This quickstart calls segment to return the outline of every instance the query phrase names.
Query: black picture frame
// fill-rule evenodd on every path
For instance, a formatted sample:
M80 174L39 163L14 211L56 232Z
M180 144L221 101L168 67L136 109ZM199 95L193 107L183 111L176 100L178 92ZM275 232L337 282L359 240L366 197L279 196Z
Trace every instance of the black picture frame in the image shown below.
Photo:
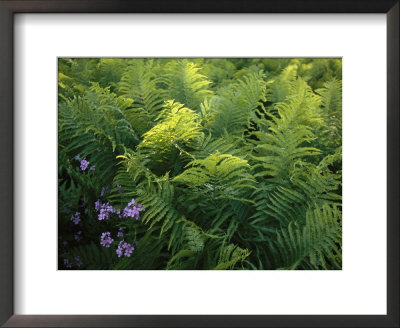
M399 327L399 162L399 0L208 0L196 1L174 0L90 0L30 0L26 1L14 0L0 0L0 150L0 290L0 323L7 327L395 327ZM17 13L385 13L387 17L387 243L387 315L268 315L240 316L206 315L160 315L156 316L136 315L122 315L112 316L92 315L14 315L13 280L13 208L17 205L13 193L13 156L14 152L13 133L13 16Z

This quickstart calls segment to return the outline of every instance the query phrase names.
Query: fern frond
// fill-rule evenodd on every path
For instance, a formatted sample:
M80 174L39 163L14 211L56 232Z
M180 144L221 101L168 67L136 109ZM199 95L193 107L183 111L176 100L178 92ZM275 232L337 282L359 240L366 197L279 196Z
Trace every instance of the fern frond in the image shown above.
M204 138L204 134L198 120L198 115L193 111L176 102L168 101L164 104L164 108L158 118L159 123L143 135L143 140L139 147L141 153L147 156L152 160L151 165L160 167L163 170L157 171L162 174L171 169L183 152L189 150L198 148Z
M134 100L131 107L126 114L134 124L140 135L141 135L150 129L154 124L155 119L161 110L163 105L163 96L164 91L158 87L160 80L156 73L156 64L152 61L136 60L127 68L119 83L119 93Z
M306 224L302 227L295 221L291 222L288 227L283 229L277 233L276 241L271 241L268 245L272 261L278 261L280 269L310 269L306 263L310 263L313 269L341 269L341 213L338 208L325 205L322 207L307 211L306 220Z
M249 172L250 167L247 161L233 155L215 153L203 159L195 160L188 164L184 172L172 179L182 192L178 198L178 202L183 207L187 217L190 217L204 227L208 229L212 228L216 230L222 227L229 227L229 224L234 221L237 223L246 219L247 211L239 206L240 203L247 204L254 204L250 198L251 190L255 189L254 185L255 181Z
M157 179L157 176L146 166L150 160L143 156L138 151L134 153L127 153L117 156L119 167L113 181L113 186L120 185L124 193L116 193L110 196L110 198L113 202L120 203L128 203L132 198L136 198L138 195L138 189L152 188L151 187Z
M60 105L60 130L67 131L72 128L71 116L76 126L74 133L76 137L91 135L92 141L97 141L97 144L106 144L110 145L113 151L118 147L122 149L126 147L133 148L139 141L138 135L124 114L124 110L131 104L130 100L120 97L118 97L114 94L110 93L108 89L101 89L98 85L94 84L86 93L84 97L80 98L76 98L68 102L64 105ZM73 150L82 146L78 139L69 146L69 150ZM68 122L63 122L63 111L66 111L70 116ZM88 139L87 143L91 143Z
M115 260L111 249L107 248L97 245L92 242L91 244L76 247L76 248L71 251L72 254L79 256L83 264L82 269L91 270L104 270L108 269Z
M144 205L146 210L141 220L146 224L148 224L150 228L156 224L160 224L160 235L161 235L170 229L177 220L184 218L184 217L176 208L174 201L174 189L173 185L169 181L168 173L166 176L157 180L155 185L152 185L148 188L138 189L138 202Z
M317 132L318 138L318 145L323 151L325 155L332 154L337 148L341 146L342 140L342 81L334 79L325 83L322 88L315 91L321 96L321 104L323 116L325 123Z
M167 265L167 269L177 269L202 268L201 266L205 265L207 269L209 266L208 262L214 260L210 258L209 252L223 242L225 236L216 235L205 232L197 225L193 222L183 218L176 222L172 230L169 244L169 248L173 256ZM184 259L189 256L191 258Z
M127 65L126 59L120 58L100 58L97 65L94 74L94 78L90 81L95 81L99 83L100 86L104 88L109 87L112 92L118 92L118 85L120 80L122 76L126 70L126 63Z
M266 84L263 78L263 74L261 72L257 73L249 73L236 83L222 90L215 96L209 100L212 113L211 118L212 122L208 123L214 135L218 137L226 133L233 134L241 136L249 126L252 119L254 121L258 119L259 109L263 110L263 102L266 101Z
M211 81L208 80L206 76L200 73L200 67L193 63L185 59L180 60L176 60L168 62L165 67L165 73L164 82L167 87L167 98L183 104L194 110L198 110L201 102L207 97L211 96L213 92L210 88Z
M250 160L251 156L254 146L242 137L233 135L227 133L222 136L218 138L214 136L210 133L211 134L206 135L202 142L199 146L199 149L191 152L193 154L193 158L200 159L204 159L209 156L216 153L225 154L229 154L233 156L239 157L246 160Z
M220 154L217 152L204 159L194 160L188 164L186 170L180 175L175 177L172 181L184 184L192 188L201 188L208 185L211 188L215 190L220 190L219 186L224 186L225 190L231 190L243 188L254 188L253 184L254 180L248 172L250 167L247 161L235 156L228 154Z
M272 80L273 82L268 90L269 100L273 103L277 103L285 101L287 97L290 93L290 87L292 82L297 78L297 74L298 66L294 64L292 64L285 67L282 71L276 78Z
M217 266L214 267L213 270L220 270L233 269L237 264L242 262L249 256L251 252L247 249L243 249L233 244L228 244L230 245L222 245L221 249L220 250L220 254Z
M287 179L294 162L298 159L305 159L311 156L319 155L320 151L317 148L304 146L306 143L310 144L315 138L312 130L322 123L322 119L318 111L319 105L319 99L307 85L304 81L298 80L291 86L294 95L284 103L278 103L276 106L279 116L270 115L272 121L260 120L260 130L253 133L259 141L255 148L255 154L252 158L258 162L255 167L260 169L256 176L269 176L276 180ZM262 125L267 126L269 131L264 131Z
M337 112L341 112L342 106L342 81L334 79L328 82L324 83L324 88L318 89L315 92L321 96L321 100L322 106L327 114L331 114Z

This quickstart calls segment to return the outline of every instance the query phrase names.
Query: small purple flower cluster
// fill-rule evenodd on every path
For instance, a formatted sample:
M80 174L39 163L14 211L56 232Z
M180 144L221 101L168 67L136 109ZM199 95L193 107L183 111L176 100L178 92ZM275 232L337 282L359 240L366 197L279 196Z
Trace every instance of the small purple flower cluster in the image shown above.
M88 167L90 163L91 162L87 161L84 157L83 159L79 156L81 155L77 155L75 158L75 160L80 161L80 167L82 171L85 171ZM93 166L90 166L89 170L94 171L95 169L95 165L91 165Z
M70 220L76 225L78 225L79 224L81 220L80 216L80 212L77 212L71 216Z
M117 253L118 257L121 257L123 255L127 257L131 257L130 256L135 248L128 243L123 240L121 240L116 251L116 255Z
M134 249L132 245L128 243L123 240L121 240L118 245L116 251L116 255L117 253L118 257L124 256L126 257L130 257ZM114 240L111 236L111 232L103 232L100 239L100 244L105 247L109 248L110 246L114 241ZM123 237L123 228L119 228L119 232L117 233L117 237Z
M139 219L139 213L140 211L144 211L144 206L140 204L135 204L135 200L133 199L129 202L127 206L123 209L122 214L120 209L116 209L112 207L109 203L110 202L105 203L101 203L100 199L95 202L95 210L100 213L99 214L98 216L98 220L107 220L110 218L110 214L114 213L115 214L120 218L126 218L130 217L134 218Z
M100 238L100 244L105 247L108 248L109 248L111 244L114 240L111 236L110 232L103 232Z
M80 167L82 171L85 171L86 170L90 163L90 161L89 163L86 159L82 159L80 163Z
M105 203L101 203L98 199L95 203L95 210L99 212L98 219L99 220L108 220L110 216L111 213L116 213L116 210L108 203L110 202Z
M144 209L143 205L139 204L136 204L135 206L135 201L133 198L124 209L123 212L122 217L126 218L129 217L135 217L137 221L139 218L139 212L144 210Z

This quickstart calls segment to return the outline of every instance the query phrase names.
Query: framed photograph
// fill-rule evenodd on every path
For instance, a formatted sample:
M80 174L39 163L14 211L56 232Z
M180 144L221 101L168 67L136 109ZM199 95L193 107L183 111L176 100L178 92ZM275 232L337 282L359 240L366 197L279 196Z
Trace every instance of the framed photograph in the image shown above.
M398 1L248 1L185 3L181 1L4 1L0 1L1 121L1 218L0 323L5 327L101 327L198 326L295 327L398 327L399 189L399 5Z

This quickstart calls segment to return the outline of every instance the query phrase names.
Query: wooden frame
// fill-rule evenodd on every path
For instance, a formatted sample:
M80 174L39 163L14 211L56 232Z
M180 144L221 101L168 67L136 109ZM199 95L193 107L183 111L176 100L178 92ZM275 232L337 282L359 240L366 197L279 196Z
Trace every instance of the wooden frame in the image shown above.
M399 148L399 0L263 0L206 0L200 1L166 0L95 0L91 1L57 0L22 1L16 0L0 0L0 148L2 152L0 160L0 323L7 327L155 327L172 326L177 327L224 326L237 327L241 326L254 327L399 327ZM13 134L13 18L15 13L386 13L387 17L387 207L387 315L355 316L351 315L307 316L280 316L276 315L262 316L138 316L90 316L68 315L57 316L43 315L14 315L13 304L13 221L13 157L14 151Z

